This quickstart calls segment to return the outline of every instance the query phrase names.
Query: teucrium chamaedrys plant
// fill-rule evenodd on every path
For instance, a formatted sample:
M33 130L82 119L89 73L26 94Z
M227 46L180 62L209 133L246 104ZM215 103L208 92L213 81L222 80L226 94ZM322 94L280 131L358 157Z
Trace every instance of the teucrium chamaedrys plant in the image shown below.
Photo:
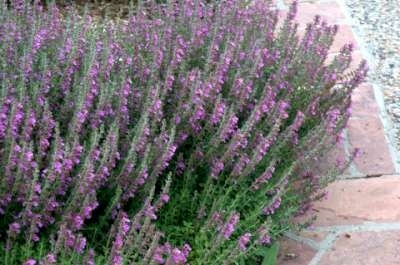
M331 163L336 170L319 174L312 171L316 159L342 139L343 130L350 116L350 92L364 79L367 70L364 61L355 72L346 73L351 61L352 45L345 45L330 64L325 61L338 26L329 26L318 17L309 25L303 37L299 39L295 22L296 2L292 6L283 22L278 26L278 11L265 1L227 0L212 4L199 0L186 0L157 4L150 0L133 8L126 23L113 24L94 22L90 16L79 17L73 10L64 19L55 5L50 5L45 9L16 0L9 7L3 0L0 9L0 200L2 255L6 264L154 264L234 264L239 261L254 264L260 259L257 251L263 246L267 247L289 226L291 217L306 210L312 200L320 196L319 188L344 167Z

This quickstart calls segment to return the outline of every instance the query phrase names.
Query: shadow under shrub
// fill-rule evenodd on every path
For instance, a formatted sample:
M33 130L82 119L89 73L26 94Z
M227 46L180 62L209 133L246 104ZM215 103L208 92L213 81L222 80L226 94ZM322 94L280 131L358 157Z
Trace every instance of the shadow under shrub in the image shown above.
M350 93L364 79L367 69L364 61L355 72L348 72L353 47L347 44L328 65L326 58L338 27L325 24L318 16L309 24L303 37L299 39L295 22L296 2L292 5L285 20L278 24L278 11L264 1L224 1L218 4L187 0L161 5L149 1L133 10L127 22L114 25L92 21L89 16L78 17L72 9L68 18L62 18L56 6L49 5L46 13L38 6L17 1L8 9L4 0L0 8L0 170L1 258L8 264L252 264L262 263L264 250L292 225L292 217L308 210L312 201L321 197L321 188L344 169L348 161L331 161L332 169L325 172L312 172L320 156L341 141L350 113Z

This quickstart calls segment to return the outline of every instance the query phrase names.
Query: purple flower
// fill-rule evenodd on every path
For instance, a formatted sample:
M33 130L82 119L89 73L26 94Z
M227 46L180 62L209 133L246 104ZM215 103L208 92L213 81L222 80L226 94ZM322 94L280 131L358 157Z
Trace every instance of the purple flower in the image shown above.
M87 265L95 265L95 253L93 249L90 249L89 251L88 260L86 264Z
M224 167L224 163L220 160L215 160L213 163L213 165L211 171L211 177L215 179L217 179L220 173L223 171Z
M157 209L153 206L149 205L150 206L146 207L145 212L144 211L145 216L151 218L149 219L155 220L157 219L156 210Z
M46 29L41 29L35 36L33 42L33 48L32 53L36 53L40 48L42 45L42 44L48 33L48 30Z
M164 203L165 203L169 202L170 198L168 194L162 194L161 198Z
M177 164L177 166L176 171L178 175L182 175L183 174L186 167L185 162L183 160L179 160Z
M71 230L67 229L66 229L63 231L64 233L65 242L67 246L72 248L74 246L76 237L75 236L72 232Z
M211 222L219 227L221 226L223 222L221 213L219 212L214 212L211 218Z
M223 102L220 102L216 105L215 110L211 118L211 122L214 126L218 124L222 118L225 112L226 106Z
M260 134L258 137L258 146L257 144L255 151L256 149L255 161L258 163L263 159L275 141L276 141L277 135L279 132L279 126L276 126L276 130L275 127L271 133L270 132L270 137L267 138Z
M192 250L192 249L190 245L186 243L187 244L184 244L182 251L186 258L187 257L188 257L190 253Z
M32 133L34 129L37 122L35 113L33 112L31 112L28 119L26 123L24 134L25 140L28 141L31 139Z
M14 152L17 153L21 153L22 151L22 149L17 143L14 147Z
M173 75L169 75L167 78L166 83L167 89L166 87L167 91L171 91L175 80L175 77Z
M305 116L303 112L299 111L298 111L297 115L294 122L293 121L292 130L297 132L300 128L304 122L305 118Z
M31 162L33 159L34 155L32 151L27 151L25 154L25 158L27 162Z
M163 155L161 159L161 170L163 170L168 167L170 161L173 157L177 149L177 145L176 144L172 144L172 145L168 147L166 152Z
M71 37L67 37L65 43L64 48L63 46L61 50L60 48L59 56L59 60L64 63L65 63L66 55L70 54L72 50L73 46L73 39ZM97 44L96 45L97 47Z
M251 237L251 233L246 233L240 237L239 242L239 246L242 251L246 251L247 249L247 245L249 244Z
M150 113L151 113L156 117L160 115L161 115L162 105L162 101L159 99L155 99L153 105L150 109Z
M267 226L263 225L258 229L259 236L258 243L262 245L269 245L271 242L271 238L269 234L269 232Z
M12 135L15 140L18 136L20 127L22 123L25 116L25 114L23 110L23 105L20 103L19 102L16 106L15 113L12 122L11 127L12 131Z
M121 220L120 226L121 225L122 234L125 235L129 232L131 226L130 224L131 222L127 215L124 215Z
M279 197L276 199L275 199L271 205L266 207L263 209L263 213L266 215L270 215L274 214L276 210L280 208L281 202L281 198Z
M340 145L344 143L345 138L345 134L344 129L341 129L337 134L335 139L336 143Z
M234 157L237 155L239 155L238 150L246 148L248 144L248 140L247 138L248 134L246 134L240 131L237 131L233 138L229 147L229 151L232 157Z
M115 249L118 251L122 249L124 242L123 238L121 234L118 234L115 239L114 244Z
M56 264L57 260L56 255L51 253L47 255L46 256L44 260L45 263L43 264L48 265Z
M35 184L34 187L34 191L38 194L42 193L41 192L41 185L39 184Z
M263 173L263 174L254 181L253 186L252 184L253 189L257 190L260 189L261 185L266 183L272 178L273 174L275 171L275 167L273 166L269 168Z
M23 264L26 265L36 265L37 261L34 259L29 259Z
M78 214L75 214L73 218L73 222L74 228L78 230L82 228L84 221L82 217Z
M247 84L242 92L241 97L241 99L249 100L252 92L253 92L253 82L251 81L250 80L248 84Z
M16 235L20 233L21 231L21 225L19 223L15 222L9 225L9 230L12 235Z
M178 249L179 248L174 248L172 251L172 258L175 264L179 265L182 264L186 263L187 259L187 257L184 252Z
M148 138L150 135L150 128L147 126L146 125L143 129L143 132L138 142L135 147L136 151L140 154L143 155L145 151L147 143L148 143Z
M233 213L231 217L228 222L225 226L224 230L223 231L223 237L228 240L233 233L235 229L240 217L239 213Z
M78 253L82 254L86 246L87 242L86 238L82 236L81 236L76 244L75 249L77 252Z
M282 118L283 119L287 119L289 116L287 112L287 110L290 108L290 104L289 103L285 101L281 101L279 104L279 112Z
M263 235L260 239L260 243L263 245L267 245L271 243L271 237L268 235Z
M269 87L267 91L265 96L261 102L260 108L261 112L261 113L265 114L269 112L276 103L276 98L277 94L273 89ZM257 122L260 119L256 119Z
M327 112L327 116L328 122L327 129L329 133L333 134L335 129L336 128L340 118L341 113L339 109L335 108L333 109L332 109Z
M164 52L162 50L158 50L156 53L155 60L157 67L160 68L164 59Z
M236 131L239 119L238 119L236 115L232 115L227 122L225 122L224 126L221 133L221 137L220 137L223 142L226 142L232 135L235 131Z
M299 111L298 112L293 124L292 125L292 140L293 144L298 144L298 133L300 129L304 122L305 118L305 116L303 112Z
M241 94L243 85L244 83L244 79L242 78L238 78L237 80L236 78L233 88L233 93L235 97L239 98Z
M32 237L32 241L37 242L41 239L40 238L37 234L33 234Z
M203 107L204 106L199 105L194 112L189 121L190 121L191 126L195 133L199 133L201 129L200 121L204 120L206 117L206 113Z
M19 12L19 13L23 11L25 7L25 1L23 0L15 0L11 2L12 4L12 8L18 12Z
M318 96L317 98L316 98L311 102L309 110L312 116L316 116L317 115L319 100L320 100Z
M123 263L123 259L121 255L114 255L113 260L113 264L116 265L122 265Z
M140 186L144 185L147 179L149 174L148 175L148 171L147 167L144 167L139 174L138 178L136 180L136 184Z
M157 263L160 264L164 264L165 260L162 255L162 254L156 252L153 256L153 260Z
M243 172L244 168L250 163L250 159L247 155L243 154L237 162L234 167L232 171L232 174L235 176L240 176Z
M84 207L83 210L83 215L85 219L87 219L91 218L92 211L97 208L99 204L98 203L96 200L95 202L91 203L91 204Z
M54 171L59 174L61 174L63 165L62 164L60 161L56 161L54 164Z

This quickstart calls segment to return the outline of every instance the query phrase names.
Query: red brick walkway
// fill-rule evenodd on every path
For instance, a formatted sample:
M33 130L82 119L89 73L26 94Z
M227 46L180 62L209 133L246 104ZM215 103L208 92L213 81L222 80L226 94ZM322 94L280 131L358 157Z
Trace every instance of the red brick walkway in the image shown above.
M356 159L346 174L339 180L329 185L327 189L329 195L327 200L317 203L314 208L317 213L317 218L312 229L304 231L299 234L293 233L288 233L281 243L278 265L393 265L400 264L400 184L399 163L396 159L396 154L389 142L385 132L382 106L379 106L379 88L370 83L364 83L354 91L352 96L353 104L353 115L349 122L344 145L338 149L348 154L353 148L358 147L363 151L362 156ZM367 56L362 45L362 40L357 41L356 36L353 31L342 0L299 0L297 21L303 26L312 20L315 14L320 14L328 23L340 25L340 29L332 49L332 55L339 50L343 44L351 42L355 44L356 50L354 55L356 62ZM287 8L291 1L287 0L276 0L278 8L283 9Z

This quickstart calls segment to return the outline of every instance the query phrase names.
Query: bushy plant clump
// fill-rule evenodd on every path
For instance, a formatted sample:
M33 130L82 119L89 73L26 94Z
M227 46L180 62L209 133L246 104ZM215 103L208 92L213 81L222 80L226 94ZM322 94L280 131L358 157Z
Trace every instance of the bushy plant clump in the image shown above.
M343 138L343 131L350 114L350 93L367 75L364 61L352 74L345 74L351 61L352 45L345 45L330 64L325 62L338 26L328 26L317 17L309 24L303 38L299 39L295 21L296 3L278 27L278 11L264 1L225 0L213 5L200 0L185 0L162 4L149 1L132 10L127 23L116 24L94 23L89 16L79 17L72 12L68 18L62 18L56 6L49 5L47 10L15 0L9 8L3 0L0 9L0 207L1 259L7 264L232 264L239 263L257 264L260 260L260 249L267 249L290 224L290 218L307 210L312 200L321 196L320 189L334 174L317 175L312 169L322 152L326 152ZM344 168L332 162L337 172Z

